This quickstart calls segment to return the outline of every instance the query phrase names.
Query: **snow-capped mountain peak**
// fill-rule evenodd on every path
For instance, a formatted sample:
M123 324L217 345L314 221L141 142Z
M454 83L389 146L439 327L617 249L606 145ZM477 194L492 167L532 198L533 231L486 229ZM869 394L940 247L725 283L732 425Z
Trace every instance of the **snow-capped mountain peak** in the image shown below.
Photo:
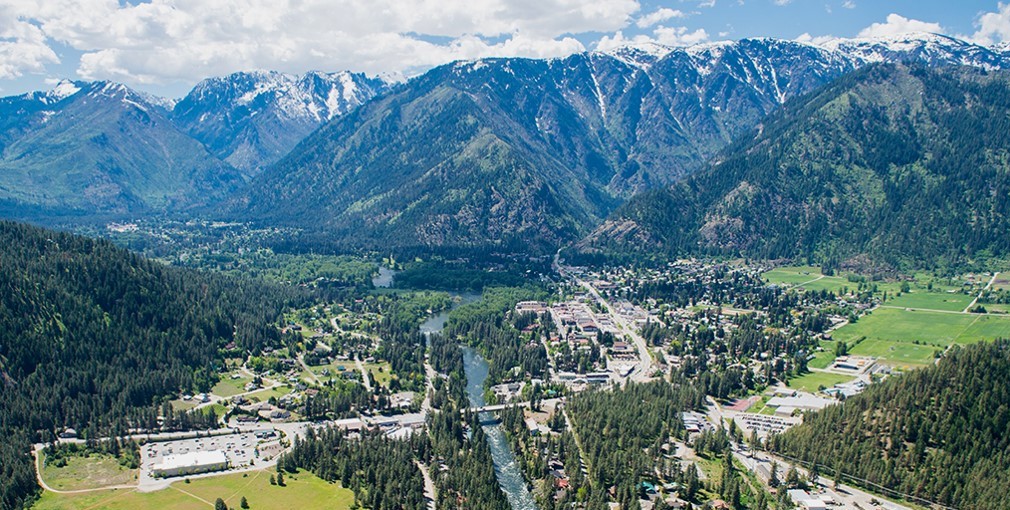
M637 67L643 69L648 69L656 62L675 50L674 47L667 46L652 42L645 42L641 43L635 43L619 47L614 49L601 52L603 54L617 59L633 67Z

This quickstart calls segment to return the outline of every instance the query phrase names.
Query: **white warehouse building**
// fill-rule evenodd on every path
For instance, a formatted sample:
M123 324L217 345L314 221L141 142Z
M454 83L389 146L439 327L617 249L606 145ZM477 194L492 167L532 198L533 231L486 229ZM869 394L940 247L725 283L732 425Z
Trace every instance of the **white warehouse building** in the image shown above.
M217 450L211 451L202 451L173 455L168 455L162 458L160 462L153 467L153 475L157 477L167 477L208 472L227 469L228 461L225 451Z

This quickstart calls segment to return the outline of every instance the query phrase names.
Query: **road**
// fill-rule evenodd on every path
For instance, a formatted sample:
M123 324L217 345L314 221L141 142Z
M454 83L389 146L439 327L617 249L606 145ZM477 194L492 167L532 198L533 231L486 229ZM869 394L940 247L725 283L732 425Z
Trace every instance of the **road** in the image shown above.
M424 481L424 489L425 497L428 501L427 509L431 510L436 510L437 500L436 489L427 466L416 459L415 462L422 474Z
M987 284L978 294L968 306L964 309L963 313L969 313L970 309L975 306L977 302L987 290L989 290L994 283L1000 273L995 271L992 277Z
M365 369L360 359L360 356L355 355L355 363L362 376L362 382L366 389L370 392L372 391L372 387L370 377L368 373Z
M649 381L656 369L652 356L648 349L647 343L641 335L637 333L637 328L622 316L615 312L610 303L589 283L580 279L574 275L569 275L560 264L560 249L555 255L551 266L561 277L573 280L579 285L584 288L593 296L595 300L602 304L614 322L632 341L638 352L639 361L629 375L629 379L639 382Z
M639 382L650 380L656 369L651 354L648 350L647 343L634 326L614 310L610 303L589 283L574 277L576 282L588 291L596 300L602 304L614 322L633 342L638 352L639 361L629 375L629 379Z

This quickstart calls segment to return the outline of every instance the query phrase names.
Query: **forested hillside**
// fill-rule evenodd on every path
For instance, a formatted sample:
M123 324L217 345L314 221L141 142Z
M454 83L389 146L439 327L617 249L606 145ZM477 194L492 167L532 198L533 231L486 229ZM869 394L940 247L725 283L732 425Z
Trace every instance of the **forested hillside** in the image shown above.
M148 101L145 96L125 86L109 82L71 83L67 82L46 94L30 94L0 99L0 183L0 209L7 218L68 214L85 215L180 211L207 204L237 189L244 182L241 174L229 165L217 159L199 143L174 125L163 108Z
M127 252L108 243L9 222L0 222L0 367L0 433L6 439L0 443L0 508L18 509L38 491L29 454L31 443L50 440L67 426L92 439L112 431L124 432L130 428L156 428L159 411L154 405L181 390L207 390L213 383L223 349L234 341L234 348L256 352L279 341L278 323L285 305L304 300L293 291L164 267Z
M1010 77L1004 72L986 72L971 68L931 68L886 64L860 70L790 104L768 118L752 136L742 138L708 169L671 188L642 195L631 200L582 244L583 251L742 254L759 258L808 257L832 266L860 254L894 266L931 266L957 264L976 257L1008 254L1010 239L1005 234L1010 226L1010 167L1007 149L1010 145Z
M752 39L680 49L657 46L578 54L561 59L485 59L440 66L319 129L252 184L225 212L238 218L291 225L323 233L320 240L351 247L491 247L526 252L552 252L559 244L581 237L633 192L667 184L703 166L705 161L791 96L816 88L857 67L854 59L809 45L787 41Z
M804 423L771 441L771 448L818 464L822 473L843 473L945 505L967 510L1010 507L1010 433L1010 341L1001 341L953 349L935 366L905 374L871 386L864 393L805 418Z

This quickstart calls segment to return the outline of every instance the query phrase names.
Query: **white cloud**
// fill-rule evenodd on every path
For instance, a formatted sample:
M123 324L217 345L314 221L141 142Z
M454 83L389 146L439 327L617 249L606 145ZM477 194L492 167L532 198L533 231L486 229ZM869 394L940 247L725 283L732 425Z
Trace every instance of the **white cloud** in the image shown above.
M868 27L859 32L858 37L879 37L903 34L913 32L943 33L944 30L939 23L926 22L907 18L897 14L893 13L888 15L884 23L873 23Z
M10 79L19 77L27 73L43 73L46 64L59 63L59 59L55 53L48 45L44 34L38 27L18 17L15 10L11 6L0 3L0 79Z
M778 6L784 6L789 4L793 1L791 0L773 0L773 3Z
M973 35L966 38L979 44L989 45L1010 40L1010 4L1004 4L1000 2L996 11L981 14L976 22L978 29Z
M668 20L674 18L681 18L686 15L681 11L668 8L661 8L653 12L638 19L636 23L639 28L646 28Z
M656 43L653 39L646 35L637 35L629 38L624 35L622 31L618 31L612 36L604 36L595 43L595 50L603 52L610 51L624 46L651 43Z
M615 31L626 27L641 8L636 0L414 0L407 2L400 0L152 0L134 5L113 0L0 0L0 35L17 27L28 34L21 39L33 44L34 52L6 50L0 38L0 77L28 71L37 71L57 58L49 46L55 41L82 52L78 74L87 79L110 79L133 84L195 81L205 76L222 75L239 70L260 69L301 72L311 69L351 69L371 73L417 71L453 60L494 56L518 56L539 57L562 56L585 49L571 34ZM18 60L17 55L35 55Z
M842 3L842 7L846 9L855 9L856 7L856 3L852 0L846 0Z
M688 46L706 41L710 38L705 30L701 28L691 31L686 27L668 27L660 26L654 32L654 37L657 42L664 45L673 46Z
M803 33L795 39L796 41L815 45L820 45L830 41L836 39L836 37L829 35L817 36L813 36L808 33Z

